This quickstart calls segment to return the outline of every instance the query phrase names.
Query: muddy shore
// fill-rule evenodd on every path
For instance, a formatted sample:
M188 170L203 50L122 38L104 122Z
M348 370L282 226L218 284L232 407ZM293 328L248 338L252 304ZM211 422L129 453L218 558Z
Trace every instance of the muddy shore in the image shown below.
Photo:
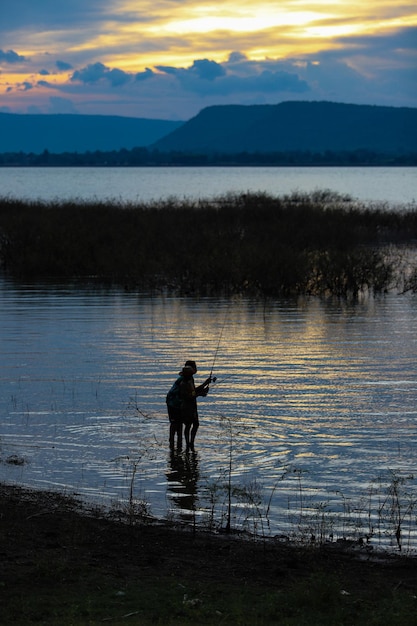
M417 605L417 570L415 557L377 554L350 546L337 545L318 548L291 545L277 540L267 542L228 535L215 535L189 529L180 529L156 522L129 524L107 518L85 508L76 499L55 493L34 491L0 484L0 594L4 623L56 623L91 624L106 621L141 624L156 623L189 624L231 623L297 623L284 615L281 621L271 613L261 615L266 599L304 589L304 596L322 580L332 581L328 600L332 611L336 610L332 595L337 594L338 611L346 615L347 623L360 624L369 611L375 611L389 599L403 607ZM240 620L227 611L228 601L240 597ZM317 622L310 607L308 611L310 623L320 623L325 606L318 610ZM165 592L169 610L168 622L165 612L167 606L160 594ZM263 600L256 609L255 597ZM139 590L148 596L138 599ZM78 609L74 608L74 598L78 598ZM245 609L245 596L250 604ZM301 613L298 623L304 623ZM416 623L411 620L396 623ZM257 611L256 621L251 613Z

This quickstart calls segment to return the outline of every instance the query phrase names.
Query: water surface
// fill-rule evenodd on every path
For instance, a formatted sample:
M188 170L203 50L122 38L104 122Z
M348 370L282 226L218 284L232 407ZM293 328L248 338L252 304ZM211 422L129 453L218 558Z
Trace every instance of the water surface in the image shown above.
M155 201L172 197L193 199L210 198L230 193L262 192L280 196L297 192L309 193L316 190L328 189L367 202L386 202L394 205L415 203L417 199L417 182L416 169L411 167L386 168L378 167L205 167L87 168L0 168L0 195L26 199L57 200L113 200L120 202Z
M0 406L2 427L0 434L0 479L24 485L75 492L107 506L120 506L129 499L131 487L135 501L146 501L155 515L208 516L208 499L225 480L232 452L232 484L250 493L261 493L265 508L271 495L270 532L282 533L303 510L317 513L320 508L337 511L356 506L363 524L372 492L386 493L393 476L400 477L408 494L416 494L412 476L417 462L417 295L385 296L350 303L312 298L258 302L247 299L181 298L98 289L94 286L16 285L3 280L0 284ZM200 400L200 424L195 455L170 454L164 397L184 361L193 357L199 365L197 383L213 369L218 379L207 398ZM234 510L235 523L243 523L248 514L243 504ZM224 510L220 494L216 503L219 513ZM22 464L5 462L13 456Z

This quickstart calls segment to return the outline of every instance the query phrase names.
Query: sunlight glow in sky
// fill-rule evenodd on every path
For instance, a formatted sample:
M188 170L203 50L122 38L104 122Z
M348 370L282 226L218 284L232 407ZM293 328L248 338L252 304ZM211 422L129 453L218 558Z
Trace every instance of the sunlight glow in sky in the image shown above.
M278 102L291 99L326 100L397 106L417 106L417 6L409 0L371 0L355 5L345 0L292 0L256 2L249 0L200 3L194 0L75 0L65 3L54 0L15 0L11 5L0 5L0 111L29 112L78 112L186 119L208 105L234 103L249 104Z
M318 14L311 12L287 12L279 10L274 14L257 12L257 14L237 17L229 16L207 16L201 15L194 18L167 23L163 30L178 34L207 33L215 31L225 31L229 33L238 32L243 32L250 33L277 27L286 26L301 26L306 25L318 18Z

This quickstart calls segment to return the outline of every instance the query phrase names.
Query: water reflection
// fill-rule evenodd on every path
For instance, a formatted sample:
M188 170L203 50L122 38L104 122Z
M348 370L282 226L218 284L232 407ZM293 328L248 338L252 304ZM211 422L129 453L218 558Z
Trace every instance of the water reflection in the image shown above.
M182 519L188 520L192 519L194 514L198 507L198 495L199 469L198 452L185 453L180 450L171 450L169 458L169 468L166 474L168 482L168 493L172 502L176 504Z
M244 299L178 298L75 286L17 286L3 281L0 285L0 416L0 479L34 486L63 488L110 503L129 497L131 469L114 462L116 458L140 459L136 481L155 515L167 515L167 501L186 516L202 509L201 486L214 481L229 468L230 443L223 430L224 419L232 420L237 426L233 436L232 481L236 488L256 480L265 494L274 494L269 507L271 532L279 532L288 522L288 507L299 507L298 494L303 493L303 505L319 501L337 510L342 501L360 499L374 481L389 486L392 470L405 479L414 496L417 490L408 478L415 470L417 459L416 409L417 403L417 296L388 296L351 303L313 298L259 302ZM168 458L168 421L164 399L183 362L194 357L200 368L195 383L203 382L214 364L217 381L199 402L198 456ZM19 466L3 462L14 454L26 461Z

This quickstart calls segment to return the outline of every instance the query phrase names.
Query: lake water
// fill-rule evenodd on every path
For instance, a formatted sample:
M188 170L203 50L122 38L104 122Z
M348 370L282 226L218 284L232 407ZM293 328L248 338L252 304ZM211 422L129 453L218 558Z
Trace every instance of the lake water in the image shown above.
M170 197L199 199L232 193L265 192L274 195L290 194L295 191L308 193L315 190L329 189L365 202L386 202L393 205L417 203L417 183L416 168L350 167L339 168L313 167L211 167L151 168L0 168L0 197L7 196L28 199L40 199L45 201L74 199L89 200L114 200L121 203L166 199Z
M413 475L417 462L417 295L388 295L351 302L313 298L259 302L246 299L182 298L99 289L93 285L19 285L0 280L0 412L0 481L74 493L106 507L121 508L130 500L137 505L147 503L154 515L208 523L212 515L223 522L227 509L226 485L230 476L233 493L232 525L273 534L365 535L372 524L377 545L389 546L400 522L404 547L417 546L415 523L417 488ZM195 358L200 368L195 381L202 381L213 367L218 379L207 398L199 400L200 422L195 454L169 453L165 395L185 359ZM403 518L397 520L400 502Z
M228 510L226 486L231 478L234 526L275 534L364 536L373 527L374 543L387 547L401 524L403 545L417 547L415 523L417 488L413 475L417 459L417 295L387 295L351 303L316 299L258 301L178 298L100 289L92 285L18 285L0 279L0 336L2 360L0 366L0 481L73 492L104 507L148 506L154 515L207 523L213 518L223 524ZM415 168L212 168L0 168L0 196L46 200L113 200L120 203L178 198L208 198L229 193L264 192L277 195L328 189L368 203L383 202L393 206L415 206L417 187ZM199 400L201 421L196 455L168 452L168 428L164 397L186 358L195 358L199 364L198 383L213 369L218 378L207 398Z

